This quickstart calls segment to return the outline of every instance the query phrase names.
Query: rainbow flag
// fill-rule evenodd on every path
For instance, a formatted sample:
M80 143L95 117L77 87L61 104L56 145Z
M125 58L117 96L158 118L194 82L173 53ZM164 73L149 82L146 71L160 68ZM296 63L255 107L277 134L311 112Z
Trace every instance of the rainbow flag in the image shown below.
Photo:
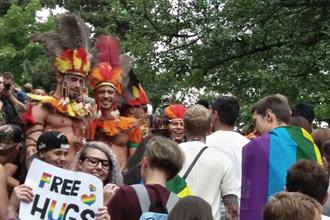
M242 160L242 180L240 218L242 220L262 220L262 208L273 194L284 190L286 179L287 171L297 160L304 159L313 160L322 165L321 157L318 149L309 133L304 130L304 129L292 126L282 126L274 129L270 132L250 141L243 149Z
M177 176L170 180L166 182L166 188L170 191L174 193L180 198L182 198L189 195L192 195L192 193L190 189L187 185L186 181L181 177L177 175Z

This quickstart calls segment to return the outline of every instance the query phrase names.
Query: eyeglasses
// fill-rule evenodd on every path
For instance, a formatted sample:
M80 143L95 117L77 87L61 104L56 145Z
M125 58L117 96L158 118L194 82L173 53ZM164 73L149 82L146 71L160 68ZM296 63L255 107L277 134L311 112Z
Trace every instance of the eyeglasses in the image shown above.
M103 169L109 170L110 163L109 160L102 160L98 158L87 156L82 160L87 160L88 164L89 165L93 167L97 167L99 164L100 162L101 164Z

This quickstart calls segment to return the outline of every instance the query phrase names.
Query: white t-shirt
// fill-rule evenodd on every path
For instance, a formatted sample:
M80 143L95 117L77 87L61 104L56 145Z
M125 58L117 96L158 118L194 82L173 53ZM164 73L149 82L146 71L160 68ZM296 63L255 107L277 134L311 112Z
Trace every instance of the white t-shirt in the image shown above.
M225 154L229 157L232 162L236 181L238 187L237 190L237 194L240 199L241 182L242 170L241 165L242 167L242 152L243 146L245 146L250 140L242 135L236 132L232 131L223 131L219 130L206 137L206 142L207 146L211 147L219 151L220 153Z
M193 195L201 197L211 205L214 219L220 219L220 200L222 196L236 194L236 187L237 189L235 178L233 173L232 164L230 160L227 156L220 153L212 148L207 148L200 157L185 180L192 191ZM189 167L196 156L203 147L206 146L204 143L197 141L182 143L179 145L185 156L185 162L183 168L179 174L182 177L186 172Z

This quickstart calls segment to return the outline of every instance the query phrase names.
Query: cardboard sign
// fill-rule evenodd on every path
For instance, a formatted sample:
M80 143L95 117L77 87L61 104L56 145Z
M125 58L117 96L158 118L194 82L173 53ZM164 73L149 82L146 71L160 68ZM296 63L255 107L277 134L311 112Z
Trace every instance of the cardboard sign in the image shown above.
M37 220L42 219L53 220L63 220L67 219L74 220L88 220L95 219L95 215L98 209L103 206L103 185L101 180L94 176L86 173L65 170L36 159L34 159L32 163L25 181L26 185L30 186L33 190L34 197L32 203L27 203L21 202L19 215L20 219L29 220Z

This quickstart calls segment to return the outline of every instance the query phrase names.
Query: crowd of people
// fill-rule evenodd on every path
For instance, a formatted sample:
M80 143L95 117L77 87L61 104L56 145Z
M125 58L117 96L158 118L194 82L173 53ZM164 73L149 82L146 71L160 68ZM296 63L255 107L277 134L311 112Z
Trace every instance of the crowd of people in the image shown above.
M44 46L55 69L56 87L52 92L28 83L19 89L12 74L7 72L0 75L1 122L0 135L0 219L18 219L20 203L31 203L34 196L34 189L24 182L32 161L38 159L62 169L83 172L93 175L102 181L104 203L94 218L98 220L124 220L147 219L149 214L171 220L183 219L192 220L198 219L287 220L302 220L330 219L330 204L328 200L330 149L330 130L326 128L313 128L314 112L308 104L299 104L291 107L286 97L279 94L267 96L256 102L251 110L254 128L243 134L235 130L240 109L239 100L232 96L215 96L211 104L203 100L188 107L164 97L154 114L143 87L134 74L132 58L122 53L118 40L111 36L97 35L93 57L89 50L89 28L80 17L67 13L58 18L57 31L41 33L33 37L33 41Z

